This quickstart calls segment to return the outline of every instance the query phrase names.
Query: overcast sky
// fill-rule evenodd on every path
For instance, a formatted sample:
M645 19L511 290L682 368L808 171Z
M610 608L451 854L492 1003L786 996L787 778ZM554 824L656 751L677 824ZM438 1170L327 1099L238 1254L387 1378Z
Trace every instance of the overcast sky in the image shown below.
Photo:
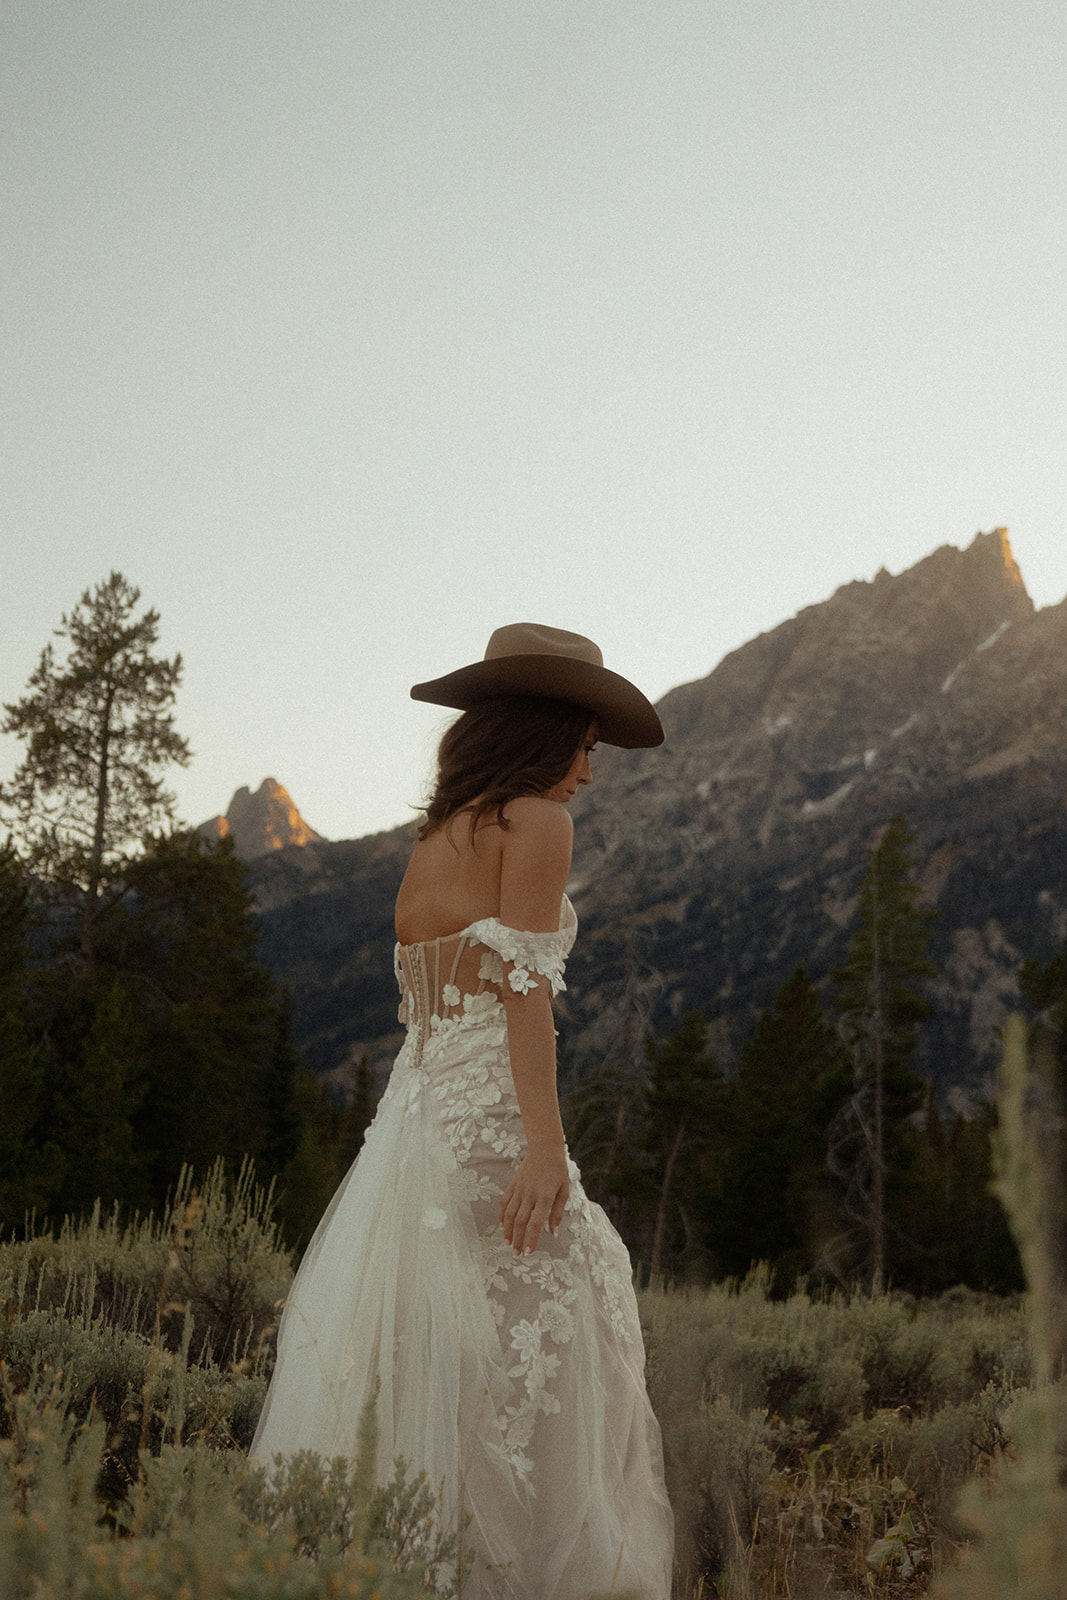
M404 820L420 797L440 714L409 702L409 684L479 658L493 626L527 618L587 633L653 697L709 671L724 653L851 580L907 567L939 545L1005 524L1031 594L1044 605L1067 595L1067 272L1067 6L1054 0L234 0L5 0L0 17L0 163L3 257L0 447L0 701L16 699L61 613L116 567L162 612L162 648L186 659L177 717L196 758L174 781L186 821L224 810L235 787L275 776L325 835L346 838ZM0 739L0 781L14 769L21 747Z

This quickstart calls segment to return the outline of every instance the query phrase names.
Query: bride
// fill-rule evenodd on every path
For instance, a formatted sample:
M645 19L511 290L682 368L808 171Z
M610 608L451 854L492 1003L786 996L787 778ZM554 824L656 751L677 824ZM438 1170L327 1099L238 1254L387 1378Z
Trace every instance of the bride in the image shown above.
M395 964L406 1036L362 1151L332 1200L297 1273L281 1322L276 1369L252 1449L253 1459L312 1448L325 1457L355 1453L360 1412L376 1393L379 1480L390 1477L395 1456L426 1474L445 1525L462 1527L473 1562L462 1589L464 1600L580 1600L610 1594L669 1600L673 1523L663 1483L659 1430L645 1393L642 1341L627 1251L600 1208L588 1200L567 1152L557 1099L552 996L564 988L564 965L578 926L565 892L573 829L565 804L591 779L590 756L598 740L630 748L659 745L664 735L654 708L633 684L604 668L598 647L580 635L528 623L496 630L481 661L411 690L413 698L463 710L441 740L435 788L397 899Z

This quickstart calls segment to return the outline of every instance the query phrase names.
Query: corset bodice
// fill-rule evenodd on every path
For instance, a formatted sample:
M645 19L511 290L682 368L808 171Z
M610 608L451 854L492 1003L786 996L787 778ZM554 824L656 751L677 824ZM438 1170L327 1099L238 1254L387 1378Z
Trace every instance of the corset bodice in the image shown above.
M495 918L481 919L457 933L429 941L395 946L395 971L401 995L399 1019L416 1038L418 1056L435 1025L470 1010L470 1001L490 991L499 1000L506 980L513 992L524 993L538 986L539 977L549 983L553 996L564 989L564 966L577 932L577 919L567 896L562 901L559 928L553 932L528 932L507 927Z

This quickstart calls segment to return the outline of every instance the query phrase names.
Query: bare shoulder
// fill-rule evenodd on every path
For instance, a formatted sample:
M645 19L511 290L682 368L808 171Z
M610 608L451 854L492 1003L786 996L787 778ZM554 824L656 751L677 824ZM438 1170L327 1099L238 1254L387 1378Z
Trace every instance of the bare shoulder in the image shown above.
M524 795L516 800L509 800L504 811L508 826L501 839L503 856L545 856L569 861L574 843L574 825L565 807L552 800L542 800L541 795Z
M511 801L504 811L510 825L502 837L500 893L500 919L508 926L534 931L554 931L559 927L560 907L570 868L573 832L571 819L562 805L539 797L525 797Z
M555 801L536 796L514 798L506 805L504 813L509 825L503 836L506 849L509 836L517 842L521 839L524 845L552 849L564 848L569 852L573 839L573 822L565 806Z

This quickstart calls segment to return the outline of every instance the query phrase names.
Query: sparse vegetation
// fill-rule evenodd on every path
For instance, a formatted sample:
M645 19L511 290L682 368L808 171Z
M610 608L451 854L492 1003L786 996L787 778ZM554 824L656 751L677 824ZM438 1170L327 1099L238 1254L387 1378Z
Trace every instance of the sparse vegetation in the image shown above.
M272 1362L272 1332L292 1268L271 1221L269 1201L247 1170L232 1184L217 1167L198 1191L187 1176L165 1217L131 1222L104 1215L0 1245L0 1593L77 1600L146 1595L409 1597L454 1589L456 1544L435 1527L430 1495L401 1469L391 1488L376 1495L351 1464L298 1456L274 1479L247 1465L246 1453ZM688 1292L646 1291L640 1300L648 1344L650 1389L663 1426L670 1488L679 1523L678 1596L920 1595L951 1578L975 1526L1009 1537L992 1483L1017 1496L1035 1481L1031 1458L1033 1358L1024 1303L960 1290L926 1301L903 1296L772 1294L772 1274L759 1269L741 1283ZM1040 1507L1064 1492L1048 1477Z
M399 1462L392 1483L376 1491L366 1463L373 1461L373 1420L365 1417L359 1461L325 1461L303 1452L270 1473L246 1460L272 1360L271 1337L291 1275L291 1257L280 1247L267 1196L246 1169L229 1185L219 1164L198 1192L187 1172L165 1217L122 1224L115 1213L0 1245L0 1593L12 1600L110 1600L114 1597L246 1596L274 1600L345 1596L402 1600L456 1591L460 1536L437 1527L430 1491Z
M770 1273L760 1269L743 1282L695 1294L645 1292L641 1305L648 1336L650 1390L663 1427L669 1486L679 1523L678 1562L681 1594L808 1596L819 1593L901 1595L925 1592L930 1576L955 1562L963 1537L954 1509L962 1485L985 1475L1006 1445L1009 1412L1030 1381L1030 1359L1022 1303L957 1291L929 1301L861 1294L772 1299Z

